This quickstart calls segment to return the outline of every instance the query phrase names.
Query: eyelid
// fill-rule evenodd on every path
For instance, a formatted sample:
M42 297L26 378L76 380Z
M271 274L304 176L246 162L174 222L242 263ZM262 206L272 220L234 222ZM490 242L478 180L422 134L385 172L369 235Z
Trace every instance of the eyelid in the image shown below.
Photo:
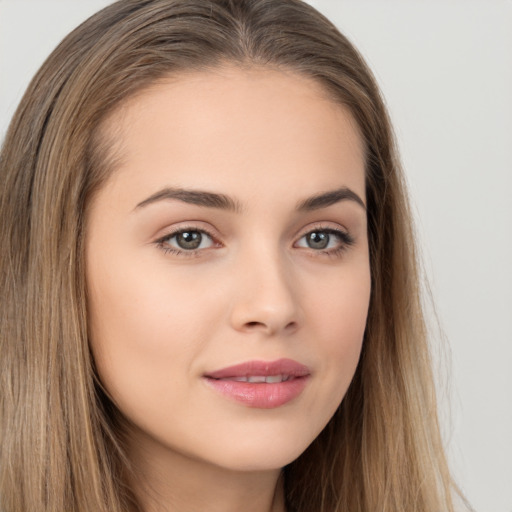
M329 222L325 222L319 221L320 222L315 222L304 227L299 230L296 236L296 239L299 239L312 232L317 231L324 231L342 234L342 235L346 235L351 238L350 231L349 229L343 226L338 223Z
M158 230L152 237L153 242L168 238L172 236L188 230L205 233L214 239L218 241L222 238L222 234L209 223L199 220L186 220L184 221L176 222Z

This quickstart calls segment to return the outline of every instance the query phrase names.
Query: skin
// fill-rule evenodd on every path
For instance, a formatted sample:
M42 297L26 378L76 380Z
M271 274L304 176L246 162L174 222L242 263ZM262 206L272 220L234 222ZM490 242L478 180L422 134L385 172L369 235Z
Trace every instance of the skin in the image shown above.
M365 203L364 150L357 126L347 109L331 101L316 82L289 72L268 69L224 67L215 70L185 74L157 83L128 101L109 120L105 128L114 135L121 163L89 206L87 227L86 254L92 351L102 383L129 424L128 452L140 474L134 484L146 511L284 511L280 469L299 456L326 425L345 395L359 359L370 297L370 275L365 207L351 197L316 209L297 209L307 198L347 187ZM287 357L307 366L311 374L301 395L280 407L269 409L254 408L227 398L205 383L204 373L252 360L271 361ZM189 203L183 200L153 197L165 188L208 191L230 197L237 211ZM180 248L175 232L180 229L207 233L196 251ZM311 247L311 231L330 236L327 248ZM331 230L338 230L352 238L351 244Z

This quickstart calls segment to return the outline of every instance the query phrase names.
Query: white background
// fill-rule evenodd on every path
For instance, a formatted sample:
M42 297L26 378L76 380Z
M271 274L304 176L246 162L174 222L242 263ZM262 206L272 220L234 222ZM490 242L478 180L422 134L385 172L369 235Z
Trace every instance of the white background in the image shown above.
M441 325L451 349L450 389L438 373L441 395L451 396L451 421L445 399L442 406L443 427L454 472L464 492L478 512L512 512L512 87L512 2L508 0L311 0L312 4L334 21L362 52L377 76L391 111L409 181L423 252L424 261ZM8 122L28 82L44 59L65 34L89 15L110 2L106 0L0 0L0 139L3 139Z

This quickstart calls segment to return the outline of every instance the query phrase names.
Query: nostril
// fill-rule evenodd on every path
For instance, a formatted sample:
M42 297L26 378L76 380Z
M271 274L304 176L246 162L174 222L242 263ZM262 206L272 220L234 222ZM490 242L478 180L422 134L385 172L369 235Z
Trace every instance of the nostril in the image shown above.
M255 328L259 326L260 326L264 325L260 322L255 321L251 321L246 324L247 327L251 328Z
M250 331L251 330L266 329L264 330L274 331L274 328L270 325L265 324L267 323L256 321L245 322L245 328ZM288 332L293 331L297 328L297 323L293 321L284 326L284 331Z

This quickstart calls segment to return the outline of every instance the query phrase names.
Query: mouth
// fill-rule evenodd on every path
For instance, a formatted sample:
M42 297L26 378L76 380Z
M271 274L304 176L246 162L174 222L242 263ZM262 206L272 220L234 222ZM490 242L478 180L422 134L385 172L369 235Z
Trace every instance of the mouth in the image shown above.
M204 376L218 380L235 380L259 383L268 382L282 382L293 378L306 376L311 373L308 367L291 359L281 359L274 361L250 361L210 372Z
M237 382L262 383L275 383L286 382L296 377L288 375L278 375L266 376L260 375L262 376L245 376L228 378L218 379L216 380L229 380Z
M290 359L281 359L273 362L259 361L252 361L214 371L204 375L203 377L210 387L230 399L249 407L264 409L277 408L290 402L299 396L305 388L310 376L310 371L308 367Z

